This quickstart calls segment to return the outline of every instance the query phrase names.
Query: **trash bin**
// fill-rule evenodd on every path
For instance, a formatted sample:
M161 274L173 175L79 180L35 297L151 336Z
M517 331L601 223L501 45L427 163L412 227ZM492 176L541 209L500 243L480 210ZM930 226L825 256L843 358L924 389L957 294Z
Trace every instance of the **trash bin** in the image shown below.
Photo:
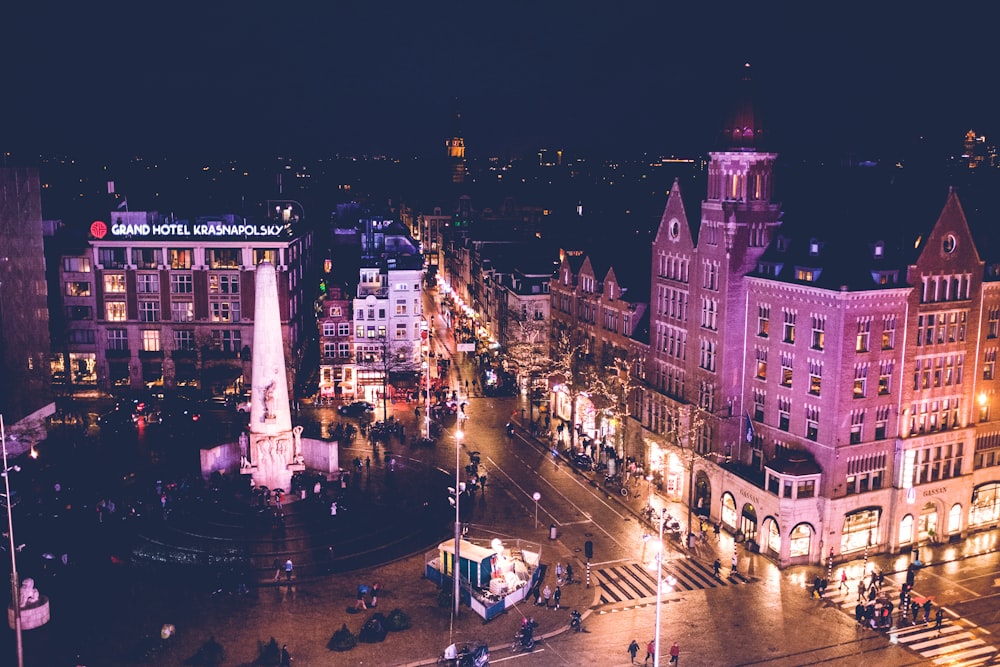
M689 548L694 548L695 544L696 537L694 533L688 533L687 539L688 547Z
M557 528L555 524L554 523L550 525L549 536L549 540L553 540L557 539Z

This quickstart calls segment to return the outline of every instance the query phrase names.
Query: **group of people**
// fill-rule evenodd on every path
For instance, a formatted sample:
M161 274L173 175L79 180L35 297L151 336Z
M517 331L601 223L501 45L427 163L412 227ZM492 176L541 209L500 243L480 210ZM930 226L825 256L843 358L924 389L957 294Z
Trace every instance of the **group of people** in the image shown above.
M627 651L629 653L631 664L635 664L636 658L641 646L637 642L634 638L628 646ZM648 661L656 659L656 644L655 640L650 640L647 645L647 654L642 664L646 664ZM679 645L675 640L669 650L670 659L669 664L679 664Z
M376 581L370 586L363 584L358 584L356 600L353 610L357 611L363 611L369 608L376 608L378 603L378 598L381 588L381 584ZM366 604L366 596L369 596L369 600Z

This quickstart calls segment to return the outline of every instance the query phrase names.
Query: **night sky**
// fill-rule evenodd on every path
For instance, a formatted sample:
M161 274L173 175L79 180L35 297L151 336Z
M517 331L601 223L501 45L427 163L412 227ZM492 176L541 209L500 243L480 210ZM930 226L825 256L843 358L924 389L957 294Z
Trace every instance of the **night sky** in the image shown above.
M5 7L0 45L0 148L5 150L120 154L183 151L209 156L282 152L435 154L441 151L457 102L470 157L527 153L544 146L595 154L687 154L711 149L723 105L745 61L752 63L760 110L780 150L853 152L883 156L919 139L959 151L963 132L971 127L988 136L996 129L996 50L989 31L997 16L964 11L959 3L945 3L927 12L910 3L788 3L785 9L757 3L597 2L221 2L206 0L196 3L17 2Z

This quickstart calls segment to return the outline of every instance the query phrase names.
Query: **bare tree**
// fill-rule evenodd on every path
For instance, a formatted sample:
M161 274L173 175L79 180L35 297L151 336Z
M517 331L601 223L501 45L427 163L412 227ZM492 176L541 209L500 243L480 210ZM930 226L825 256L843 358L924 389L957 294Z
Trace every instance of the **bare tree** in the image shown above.
M548 326L546 322L529 318L523 312L511 311L509 315L510 323L508 330L510 335L506 353L507 358L516 368L519 381L524 380L527 385L529 400L529 421L534 423L533 410L536 399L535 392L538 378L547 375L552 366L552 361L549 355Z
M594 374L593 356L587 353L586 345L577 341L568 329L553 330L550 348L551 367L553 374L560 377L561 383L570 399L570 410L569 439L571 447L575 450L576 441L577 405L579 397L589 390Z
M589 380L588 389L593 401L600 404L604 409L618 424L615 434L617 450L624 453L627 440L627 428L635 393L639 387L634 371L636 360L634 356L627 353L624 349L616 348L604 361L601 369L590 369L593 371L586 374Z
M401 342L397 343L384 336L376 339L374 352L359 358L359 366L369 370L376 371L381 375L382 393L383 420L387 419L388 388L390 374L395 371L411 371L416 370L413 354L413 346L408 342Z

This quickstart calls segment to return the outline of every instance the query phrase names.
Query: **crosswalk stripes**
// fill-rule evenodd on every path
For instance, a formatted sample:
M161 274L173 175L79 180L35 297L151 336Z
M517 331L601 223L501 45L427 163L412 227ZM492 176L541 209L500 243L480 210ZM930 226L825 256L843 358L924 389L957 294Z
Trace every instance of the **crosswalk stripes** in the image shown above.
M601 589L600 604L610 604L644 599L656 596L656 571L641 563L629 562L596 569L596 582ZM742 583L744 580L716 579L713 575L711 569L696 560L686 558L664 561L663 574L665 586L674 591L703 589Z
M972 667L985 664L998 654L998 649L988 643L974 632L978 627L963 620L963 625L950 620L943 622L940 632L934 628L934 622L912 624L890 629L888 633L892 641L903 646L929 660L932 664L947 665L951 667ZM825 602L837 605L852 617L859 598L856 590L828 589L822 596ZM898 605L899 589L887 584L880 591ZM894 616L898 617L898 611L894 611ZM922 612L917 618L922 618Z
M984 664L997 654L997 648L978 637L969 629L949 622L943 625L940 631L934 629L933 624L909 626L890 631L890 636L898 643L928 659L935 664L946 664L952 667L971 667Z

